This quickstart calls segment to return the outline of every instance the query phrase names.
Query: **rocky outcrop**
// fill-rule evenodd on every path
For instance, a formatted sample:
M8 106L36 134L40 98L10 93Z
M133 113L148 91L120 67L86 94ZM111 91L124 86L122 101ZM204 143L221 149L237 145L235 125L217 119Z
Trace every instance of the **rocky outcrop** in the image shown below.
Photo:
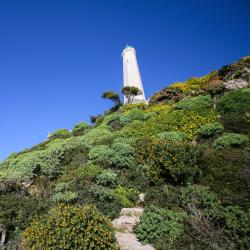
M133 229L136 224L140 222L140 217L143 213L144 209L140 207L136 207L134 208L124 208L121 210L120 217L114 220L113 221L112 223L116 230L116 238L119 244L121 250L154 250L153 246L147 245L142 245L138 240L136 236L133 232Z
M7 235L6 227L4 225L0 224L0 246L4 244L6 239L6 233Z
M225 89L230 90L234 90L250 86L250 83L245 80L241 79L233 79L235 80L230 80L226 82L223 83L223 84L225 87Z

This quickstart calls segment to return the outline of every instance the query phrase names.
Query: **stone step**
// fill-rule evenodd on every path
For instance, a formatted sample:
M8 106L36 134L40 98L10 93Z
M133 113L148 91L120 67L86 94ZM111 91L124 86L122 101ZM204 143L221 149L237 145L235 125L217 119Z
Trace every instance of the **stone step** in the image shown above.
M117 232L116 234L116 238L119 244L120 248L120 250L154 250L154 248L152 246L148 245L142 245L138 240L136 237L136 235L132 233L123 233Z
M120 215L133 216L140 217L143 213L144 209L139 207L134 207L136 208L123 208L120 213Z
M124 232L131 232L133 231L133 227L138 223L139 223L139 217L133 216L126 216L124 215L112 221L113 226L119 231Z

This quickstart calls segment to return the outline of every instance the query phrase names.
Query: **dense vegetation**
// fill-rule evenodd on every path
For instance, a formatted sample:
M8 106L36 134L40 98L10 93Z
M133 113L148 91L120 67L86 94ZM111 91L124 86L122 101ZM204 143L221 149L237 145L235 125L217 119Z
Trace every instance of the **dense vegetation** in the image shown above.
M113 92L105 92L103 97L115 102L113 107L103 115L92 116L93 125L82 122L75 125L72 131L61 129L51 134L48 140L29 149L10 155L0 166L0 231L3 227L7 233L3 249L13 249L17 246L21 246L25 249L78 249L83 246L87 249L117 249L113 230L110 220L116 217L122 207L132 207L137 205L139 191L146 194L145 211L135 230L139 240L144 243L150 243L157 249L248 249L250 242L250 221L249 198L250 178L249 174L250 160L250 90L249 85L250 57L246 57L236 63L228 65L201 78L193 78L181 83L174 83L151 97L149 104L129 104L122 106L118 95ZM239 80L246 84L238 86ZM235 88L231 87L235 80ZM230 80L230 88L227 87Z

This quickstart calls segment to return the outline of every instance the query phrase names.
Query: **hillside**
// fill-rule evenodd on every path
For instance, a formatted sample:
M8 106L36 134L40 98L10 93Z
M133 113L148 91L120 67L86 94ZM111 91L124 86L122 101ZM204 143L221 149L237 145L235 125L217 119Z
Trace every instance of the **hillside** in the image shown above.
M250 57L245 57L234 63L212 72L205 76L171 84L151 97L148 105L143 104L120 106L118 110L112 109L96 119L92 126L84 122L78 124L70 131L63 129L56 131L45 141L29 149L10 155L0 166L0 244L0 249L39 249L118 249L110 219L118 218L121 208L137 206L139 192L145 193L145 210L134 231L141 243L153 245L157 249L247 249L250 244L250 212L249 208L250 174Z

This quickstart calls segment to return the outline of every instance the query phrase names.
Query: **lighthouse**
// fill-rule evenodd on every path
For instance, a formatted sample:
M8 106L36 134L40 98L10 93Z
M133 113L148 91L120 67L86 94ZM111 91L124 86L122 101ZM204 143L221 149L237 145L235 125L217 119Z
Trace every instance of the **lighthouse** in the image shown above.
M146 102L144 91L140 74L136 56L136 52L134 48L130 46L126 46L122 53L123 61L123 80L124 78L123 86L132 86L136 87L140 90L142 94L139 95L134 97L133 102L133 103L137 103ZM124 95L124 103L126 104L128 100Z

